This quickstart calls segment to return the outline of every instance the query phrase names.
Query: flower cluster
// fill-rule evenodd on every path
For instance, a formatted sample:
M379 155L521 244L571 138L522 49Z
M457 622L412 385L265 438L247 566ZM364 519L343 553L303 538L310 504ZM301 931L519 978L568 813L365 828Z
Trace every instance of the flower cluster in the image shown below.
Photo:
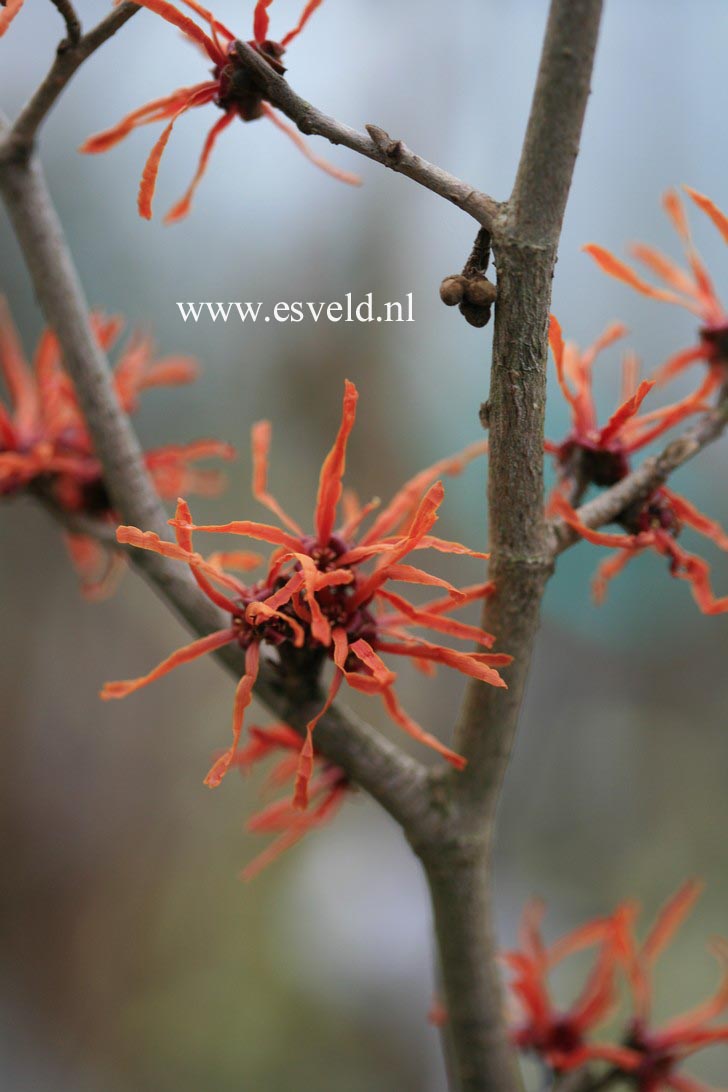
M268 848L246 866L243 872L243 879L251 879L281 854L301 840L304 836L332 819L353 789L344 771L326 760L314 748L314 771L308 790L310 806L304 811L293 807L289 797L275 801L250 817L246 825L250 832L258 834L273 834L277 836ZM249 742L235 753L232 764L246 774L257 764L275 755L278 759L267 780L267 788L277 789L296 780L302 738L286 724L278 724L266 728L255 726L249 728Z
M461 589L405 560L414 552L427 549L479 558L488 556L432 534L445 493L439 475L459 473L468 462L486 451L484 442L476 443L460 455L440 462L409 480L362 534L361 526L379 502L361 506L354 495L343 490L347 443L354 424L358 394L353 384L346 381L340 428L321 469L312 533L305 532L281 507L268 490L268 454L272 432L267 421L256 424L252 429L253 497L275 514L282 527L243 519L220 525L195 525L186 502L180 499L173 521L177 543L162 541L154 534L131 527L118 528L119 541L187 563L201 590L230 617L224 628L184 647L144 677L105 685L103 698L123 698L182 664L231 643L245 651L245 670L238 685L234 703L231 747L213 764L205 783L216 787L232 763L258 672L263 645L275 656L281 670L320 669L327 658L333 661L334 673L325 704L307 726L297 770L293 804L305 808L314 760L312 733L344 681L353 689L380 697L391 719L408 734L437 751L458 768L464 760L419 726L402 708L394 690L396 676L381 656L403 657L429 675L439 663L497 687L506 686L497 669L511 662L511 656L484 651L464 652L437 644L410 632L420 627L491 648L495 638L481 629L451 617L451 612L491 593L490 584L478 584ZM232 534L274 545L264 577L250 587L227 570L256 564L256 555L219 555L207 560L193 550L193 532ZM415 605L390 587L398 583L435 587L445 593L424 605ZM343 494L344 517L337 528L338 510Z
M177 222L189 213L194 194L206 170L217 138L237 118L247 123L265 116L290 138L309 160L338 180L355 185L361 181L358 177L333 166L313 153L296 129L285 123L266 101L238 57L235 35L196 0L180 0L202 21L203 27L168 0L139 0L140 4L175 27L212 62L211 78L174 91L131 112L115 126L88 139L79 150L85 153L103 153L119 143L138 127L163 121L168 122L151 151L142 173L138 196L138 208L141 216L150 220L159 166L176 121L191 109L213 104L223 112L208 133L195 174L186 192L164 218L167 223ZM269 39L269 8L273 0L258 0L254 10L252 39L249 43L276 73L285 73L282 59L290 43L299 35L322 0L308 0L297 24L278 41Z
M592 244L584 248L606 273L647 297L679 306L698 318L701 324L698 343L680 351L658 370L655 377L662 382L673 377L697 361L707 362L715 387L725 383L728 372L728 315L717 294L708 271L693 243L684 207L677 192L670 189L663 198L663 206L685 250L688 268L682 268L656 248L639 243L632 246L632 255L663 283L657 287L647 281L628 265L603 248ZM728 217L706 196L688 187L683 187L691 200L709 217L720 233L724 241L728 244Z
M521 1049L539 1057L554 1073L571 1072L591 1063L606 1063L613 1078L624 1075L639 1092L710 1092L707 1085L680 1071L684 1061L705 1047L728 1042L728 1026L714 1022L728 1009L728 945L718 940L713 947L723 969L718 986L712 997L658 1028L652 1021L652 974L656 962L691 909L702 889L693 880L683 885L662 909L642 944L635 939L636 906L624 903L609 917L592 920L549 947L544 943L541 932L542 906L534 902L525 910L518 949L505 953L504 960L511 973L510 992L519 1013L512 1026L512 1040ZM550 998L548 976L563 959L587 947L596 947L596 959L579 998L565 1013L559 1010ZM613 1043L592 1040L593 1031L614 1015L619 1003L617 977L626 979L632 1012L621 1024L621 1037Z
M550 501L550 509L592 544L613 548L617 552L599 567L594 583L595 597L602 600L609 582L633 558L648 549L667 559L672 576L687 581L698 606L706 615L728 611L728 596L717 598L712 591L709 562L685 550L676 540L685 526L695 530L724 550L728 549L728 536L719 525L698 511L691 502L663 485L621 513L618 520L624 533L594 531L583 524L572 506L590 486L609 487L624 479L631 470L630 458L691 415L710 409L710 397L720 390L722 398L728 378L727 317L718 299L709 276L692 243L683 206L676 192L667 193L664 204L687 250L689 270L683 270L660 252L644 245L633 248L635 255L663 279L670 289L653 287L625 264L597 246L586 248L606 271L645 294L686 307L701 318L700 343L675 355L649 379L638 384L638 362L633 353L624 356L622 402L603 427L598 424L592 391L592 368L597 355L627 333L622 324L612 324L586 352L564 341L558 320L551 316L550 342L561 390L571 409L572 424L569 435L562 443L545 445L555 461L560 481ZM694 391L675 403L642 414L641 406L655 385L668 380L699 359L708 363L706 374ZM689 189L690 197L712 218L728 242L728 221L709 199Z
M43 332L31 363L27 362L6 303L0 298L0 370L9 396L7 405L0 400L0 499L31 490L44 495L61 511L72 516L89 516L113 527L117 522L71 381L63 367L59 343L50 329ZM232 458L234 453L230 445L207 439L180 445L168 445L145 452L145 464L161 497L175 497L182 489L206 494L218 492L224 481L219 471L197 468L197 461L211 457ZM155 358L153 343L147 335L133 334L119 354L114 376L115 391L125 412L135 411L141 393L148 388L188 383L196 377L197 363L188 357ZM105 549L98 541L84 534L68 533L66 539L69 553L79 573L85 595L96 598L110 590L124 563L118 551ZM92 316L94 334L104 351L113 350L123 330L123 320L97 313Z

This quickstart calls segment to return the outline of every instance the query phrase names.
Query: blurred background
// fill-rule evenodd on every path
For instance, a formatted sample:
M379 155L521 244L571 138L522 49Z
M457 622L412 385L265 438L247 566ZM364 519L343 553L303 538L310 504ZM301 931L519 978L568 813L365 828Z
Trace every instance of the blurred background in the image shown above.
M265 1092L444 1092L437 1033L425 1022L432 990L430 923L423 880L395 826L365 799L353 797L331 828L316 834L247 886L239 870L262 846L242 828L260 798L261 779L230 776L215 794L201 785L212 752L228 740L232 683L213 662L201 662L116 706L97 701L100 683L144 672L184 640L178 623L133 574L106 604L83 603L55 527L31 503L13 502L0 510L0 719L3 735L0 793L4 871L0 941L0 1082L4 1088L83 1092L238 1092L242 1088ZM312 507L318 467L337 425L343 378L353 378L361 392L359 422L351 444L348 481L364 496L388 494L416 470L482 436L476 410L487 393L490 339L439 304L439 280L462 266L475 232L469 219L415 185L333 148L330 159L363 175L364 188L353 191L320 174L271 125L234 126L224 135L188 222L165 229L160 216L185 190L213 114L201 110L180 121L162 164L154 223L142 222L134 209L139 172L156 134L143 129L107 156L80 158L74 148L143 102L205 76L199 57L162 20L143 12L80 72L47 124L41 148L49 179L91 302L154 331L161 352L194 353L205 369L197 387L149 394L137 420L147 446L209 434L234 441L241 451L225 497L192 503L205 522L250 514L248 428L260 416L274 419L272 489L303 520ZM661 1013L692 1002L713 984L703 938L726 929L727 620L701 618L687 591L654 557L632 565L599 610L590 601L589 579L603 552L582 545L564 557L550 586L523 725L499 820L497 912L502 942L513 940L520 907L533 892L548 899L550 936L633 895L649 915L688 874L705 877L708 892L664 965ZM690 317L637 296L599 274L579 247L592 239L618 251L636 237L678 252L658 199L668 185L687 182L726 206L725 57L728 16L723 0L609 0L555 283L553 304L567 335L586 345L617 316L631 326L631 342L650 368L695 337ZM435 3L328 0L289 52L290 78L302 95L356 126L375 121L423 155L502 198L510 192L547 14L545 0ZM184 326L176 300L333 301L348 291L395 300L414 292L414 325ZM52 5L34 0L0 46L0 103L12 116L47 68L60 31ZM448 484L441 533L477 547L485 541L483 465ZM403 670L401 698L425 725L448 736L464 685L453 673L426 685ZM0 219L2 286L30 351L43 323L7 221ZM682 472L675 484L713 517L728 520L724 441ZM691 212L697 242L719 284L728 270L721 242L708 221ZM614 349L599 368L599 403L608 415L618 390L618 353ZM252 3L217 0L216 13L246 37L250 32ZM301 3L279 0L271 9L273 38L295 23ZM561 438L568 419L552 384L548 435ZM725 1074L725 1054L714 1053L693 1068L714 1081ZM480 578L477 561L441 569L462 583ZM728 560L709 553L719 593L728 592ZM88 23L108 8L89 0L78 5ZM387 731L374 702L359 706ZM270 721L259 707L250 722Z

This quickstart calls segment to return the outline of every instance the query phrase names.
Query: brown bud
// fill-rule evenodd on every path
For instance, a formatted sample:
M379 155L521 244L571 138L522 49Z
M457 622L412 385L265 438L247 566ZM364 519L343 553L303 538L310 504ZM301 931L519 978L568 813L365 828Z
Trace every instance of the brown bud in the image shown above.
M454 306L462 302L465 294L467 283L466 279L461 275L453 275L445 278L440 285L440 299L448 306Z
M481 307L488 307L494 303L497 295L497 290L494 284L484 277L468 279L465 290L465 298L468 302Z
M489 305L484 307L466 301L460 304L459 310L469 324L477 328L482 328L489 322L491 315L491 308Z

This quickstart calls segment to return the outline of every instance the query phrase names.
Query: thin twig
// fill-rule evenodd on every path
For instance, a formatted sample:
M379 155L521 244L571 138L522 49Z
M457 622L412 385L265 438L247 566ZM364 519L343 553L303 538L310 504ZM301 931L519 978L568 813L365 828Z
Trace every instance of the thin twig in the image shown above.
M27 157L31 152L38 129L64 89L83 62L114 35L139 9L139 5L125 1L117 7L89 32L74 41L69 28L69 43L59 50L47 75L20 114L0 147L0 159ZM61 0L52 0L63 14L72 7Z
M266 100L279 109L305 134L322 136L333 144L342 145L407 177L451 202L477 220L482 226L492 229L499 216L501 206L490 197L439 167L419 157L401 141L393 139L382 129L373 125L366 125L368 136L323 113L298 95L282 77L273 70L251 46L243 42L235 42L235 49L239 59L260 88Z
M78 43L81 35L81 24L78 16L70 0L51 0L66 24L67 39L59 45L59 52L64 50Z

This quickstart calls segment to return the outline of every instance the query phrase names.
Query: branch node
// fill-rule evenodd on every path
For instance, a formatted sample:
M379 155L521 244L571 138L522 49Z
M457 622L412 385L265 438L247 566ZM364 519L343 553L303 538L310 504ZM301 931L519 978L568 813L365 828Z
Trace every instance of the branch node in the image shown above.
M365 127L374 144L381 154L393 162L399 162L403 156L404 146L401 140L391 138L387 132L375 125L367 124Z

